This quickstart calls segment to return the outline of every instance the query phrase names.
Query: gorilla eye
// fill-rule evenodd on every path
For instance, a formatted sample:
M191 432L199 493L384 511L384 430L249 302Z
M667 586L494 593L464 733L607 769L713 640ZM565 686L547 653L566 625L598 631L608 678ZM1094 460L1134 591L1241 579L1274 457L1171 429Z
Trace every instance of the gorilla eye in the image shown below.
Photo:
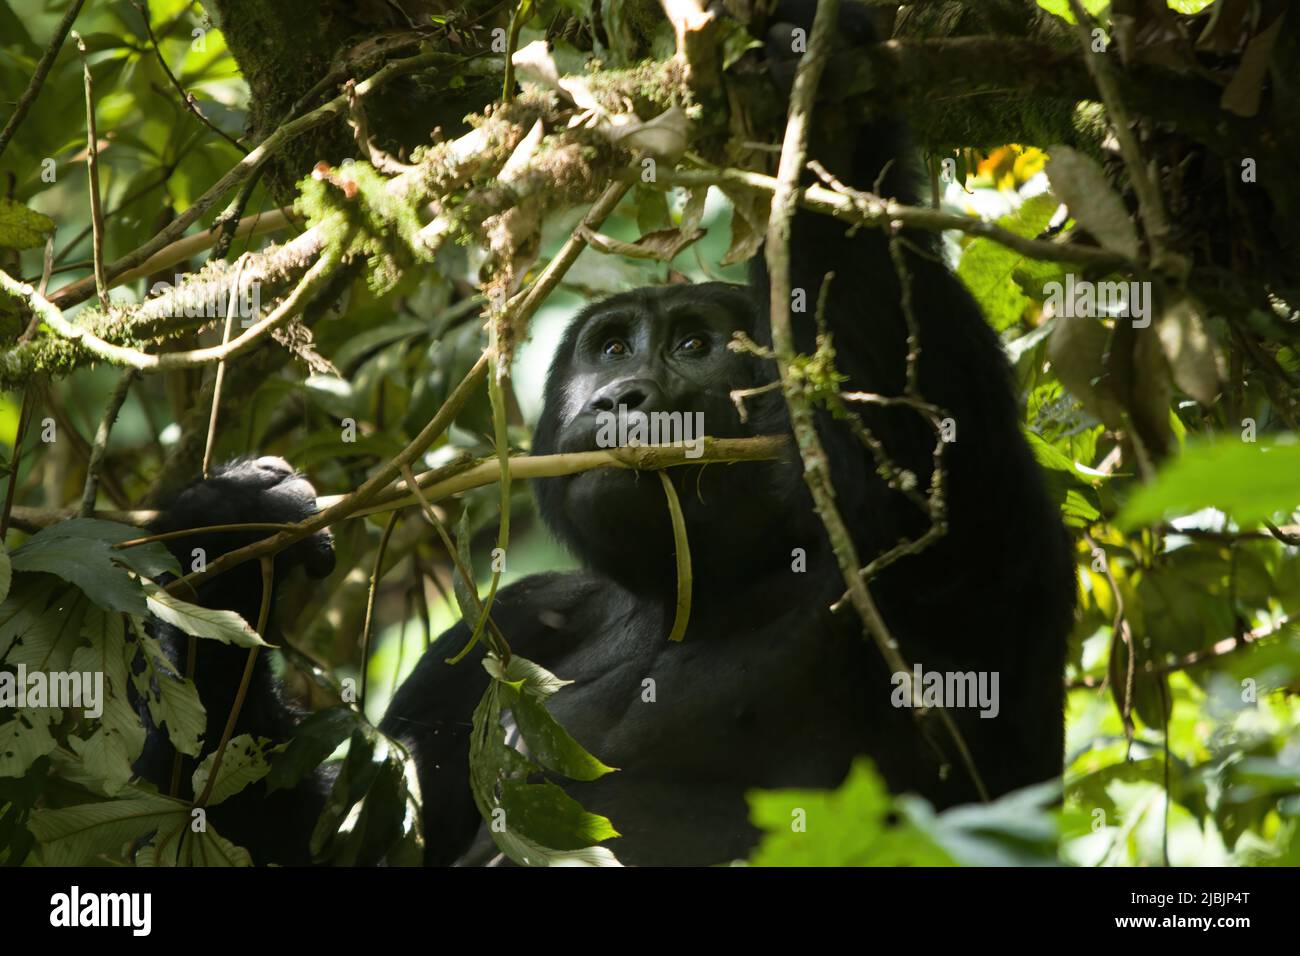
M688 352L695 352L704 349L706 344L703 338L697 335L693 335L682 340L677 347L677 351Z
M609 356L621 356L629 353L629 349L625 341L618 339L611 339L605 343L602 349L602 354Z

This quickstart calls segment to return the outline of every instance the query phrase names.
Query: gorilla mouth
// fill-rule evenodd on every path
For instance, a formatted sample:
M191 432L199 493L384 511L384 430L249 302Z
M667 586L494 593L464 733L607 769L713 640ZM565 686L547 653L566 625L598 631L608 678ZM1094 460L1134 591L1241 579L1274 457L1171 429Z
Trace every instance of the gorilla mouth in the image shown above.
M589 451L628 447L663 446L684 448L687 459L699 458L703 453L706 432L704 411L643 411L620 406L615 410L604 410L575 419L564 432L559 448L561 452Z

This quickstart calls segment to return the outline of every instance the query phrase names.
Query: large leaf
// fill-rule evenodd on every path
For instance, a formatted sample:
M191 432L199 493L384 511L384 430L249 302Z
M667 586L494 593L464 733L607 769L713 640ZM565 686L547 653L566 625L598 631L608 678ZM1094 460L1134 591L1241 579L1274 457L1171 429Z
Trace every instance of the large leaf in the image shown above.
M192 756L198 755L206 720L205 711L193 682L181 677L155 638L137 630L136 637L143 666L139 673L132 673L132 679L138 693L145 699L155 725L166 729L173 746L182 753Z
M92 605L77 589L68 588L58 594L33 622L19 636L19 642L10 651L6 659L9 664L25 664L30 670L49 671L66 671L81 640L81 624Z
M1269 444L1221 440L1212 442L1189 443L1182 454L1163 469L1153 483L1139 488L1124 508L1118 520L1120 527L1127 530L1158 521L1164 517L1189 514L1204 508L1217 508L1229 514L1239 523L1248 524L1290 513L1300 506L1300 442Z
M60 581L51 574L26 575L22 581L22 587L11 592L0 604L0 658L4 658L14 640L26 633L43 614Z
M329 757L354 731L365 724L364 718L355 709L342 705L337 705L314 713L294 729L292 737L286 749L274 758L267 779L267 793L292 787Z
M1048 276L1035 261L993 240L976 238L965 247L958 268L958 275L978 302L988 322L997 330L1003 331L1019 322L1031 300L1021 286L1033 284L1039 295ZM1028 200L1012 213L998 220L997 225L1021 236L1034 237L1047 226L1058 204L1053 197L1045 194ZM1031 280L1026 270L1032 271L1041 281Z
M124 860L128 845L156 831L176 832L181 827L189 828L190 803L132 788L126 797L104 802L79 805L63 809L40 809L32 812L28 825L40 844L42 861L48 866L82 866L102 863L106 860Z
M207 806L215 806L266 776L270 769L266 754L275 750L265 739L255 739L245 733L232 738L227 744L217 778L207 801ZM204 758L192 774L192 786L194 794L201 794L206 786L216 754L214 750Z
M252 860L249 852L221 836L214 828L209 825L199 832L185 832L168 840L160 848L156 842L141 849L134 860L138 866L151 867L183 866L188 867L252 867Z
M98 725L86 739L70 737L67 744L80 759L85 773L97 782L96 790L112 797L125 788L134 775L133 766L142 752L146 734L136 711L124 697L112 696L105 701Z
M185 633L243 647L268 646L258 633L235 611L211 609L192 604L175 597L156 585L145 582L148 609L159 619L180 629Z
M35 248L43 244L47 236L53 232L56 224L52 219L25 206L11 199L0 197L0 248L19 249Z
M1045 169L1054 194L1069 207L1071 215L1106 248L1131 260L1136 260L1139 252L1139 241L1136 228L1123 202L1108 181L1100 165L1091 157L1059 144L1049 150L1051 157Z
M540 697L527 693L516 693L507 685L503 685L505 697L530 757L543 767L575 780L587 781L594 780L616 769L605 765L578 744L547 710Z
M57 708L31 708L25 707L12 714L12 718L0 725L0 777L18 777L24 775L35 761L53 750L56 744L49 727L61 719L62 711Z
M38 536L44 540L54 540L66 538L97 540L111 546L143 537L143 533L137 528L124 524L100 519L84 518L72 518L42 529ZM155 541L128 548L114 548L112 554L115 560L141 576L153 578L165 574L179 575L181 571L179 564L162 542Z
M143 616L147 611L140 583L115 561L119 553L113 550L107 542L99 538L71 537L58 532L57 524L36 534L12 553L13 570L21 572L44 572L53 574L75 585L98 606Z
M952 865L952 859L929 835L906 820L894 821L894 805L879 776L865 757L854 762L843 784L836 790L790 789L748 792L751 820L765 835L749 861L755 866L886 866L891 865L936 866Z

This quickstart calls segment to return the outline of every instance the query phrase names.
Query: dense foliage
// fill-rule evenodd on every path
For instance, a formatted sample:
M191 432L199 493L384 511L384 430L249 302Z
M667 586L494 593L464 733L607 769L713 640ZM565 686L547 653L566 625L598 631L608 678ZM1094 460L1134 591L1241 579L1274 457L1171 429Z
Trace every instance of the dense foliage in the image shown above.
M203 810L132 779L145 732L127 689L137 693L180 751L197 754L203 705L143 626L152 614L204 639L258 647L257 623L201 609L153 581L181 570L157 541L130 547L145 511L200 469L213 420L212 461L252 452L283 455L328 494L350 493L412 444L493 341L496 368L414 463L422 471L527 448L550 348L580 301L645 284L733 277L761 238L768 198L716 175L723 166L758 168L763 156L744 148L743 97L709 97L674 73L675 30L654 4L632 3L615 16L586 1L397 5L410 22L323 15L308 39L276 38L262 0L87 3L52 68L0 156L0 480L7 482L0 556L0 676L40 671L103 674L101 712L0 698L0 862L241 865L249 854L196 821ZM1299 45L1300 18L1283 4L1169 0L1168 4L1087 3L1115 73L1155 77L1181 94L1164 104L1119 84L1169 222L1158 232L1097 91L1064 81L1021 107L958 69L942 110L916 104L918 137L941 211L991 221L1037 249L973 230L945 230L945 252L1004 340L1023 402L1024 423L1077 545L1080 608L1068 672L1068 739L1062 783L939 814L915 796L888 794L867 760L834 792L755 792L751 818L767 835L751 864L1300 865L1300 286L1296 206L1260 143L1288 144L1300 122L1280 75ZM505 482L434 501L456 542L446 547L417 506L392 528L385 512L336 523L339 572L293 595L284 613L286 688L313 715L288 746L232 739L213 783L205 761L193 785L214 806L264 775L283 787L328 758L343 766L312 847L332 862L419 859L407 754L371 726L431 637L464 613L474 620L499 583L570 562L539 528L522 482ZM570 778L609 771L551 720L543 703L567 677L497 657L493 687L476 712L475 795L489 820L521 758L496 738L502 706L532 714L524 733ZM505 304L556 257L615 169L635 168L609 130L631 127L647 150L668 104L681 102L691 133L667 123L688 179L640 177L533 317L527 342ZM1021 4L1030 27L1017 34L996 19L999 2L922 4L894 24L911 43L978 35L1087 78L1067 0ZM273 159L156 247L176 253L110 276L97 302L94 261L114 265L171 227L257 144L404 55L431 60L349 114L346 95L328 122L273 149ZM590 858L616 829L551 786L514 794L522 824L498 842L508 854ZM0 0L0 122L21 102L69 3ZM310 263L324 264L286 320L226 363L218 389L215 361L127 371L135 359L218 345L249 327L224 327L243 299L202 291L256 278L262 316L299 294ZM1078 313L1077 284L1119 289L1148 322ZM552 51L518 68L525 92L497 107L506 53L547 37ZM731 20L716 39L728 80L743 88L749 40ZM472 164L452 149L468 112L487 134ZM298 42L318 74L287 78L271 69ZM206 232L228 202L227 218L266 216L230 240ZM76 341L79 329L131 354L117 360ZM406 46L356 45L383 32L412 34ZM510 516L508 566L497 561L503 504ZM98 135L87 146L85 62ZM85 170L92 151L99 195L93 210ZM1228 141L1196 113L1222 115ZM443 101L443 114L392 106ZM178 252L181 233L203 238Z

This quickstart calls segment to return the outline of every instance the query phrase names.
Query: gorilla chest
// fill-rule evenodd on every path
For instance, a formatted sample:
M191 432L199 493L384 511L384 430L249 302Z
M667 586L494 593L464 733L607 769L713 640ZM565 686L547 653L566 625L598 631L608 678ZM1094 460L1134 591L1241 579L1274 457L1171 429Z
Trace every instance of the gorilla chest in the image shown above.
M575 738L603 761L622 770L607 777L604 786L645 786L649 776L682 788L692 781L711 783L724 778L738 786L833 785L839 782L850 758L861 751L867 721L864 687L870 668L863 640L804 611L778 614L761 623L739 617L697 618L683 643L668 642L666 625L655 615L635 615L602 622L601 629L546 663L558 676L575 682L549 700L550 710Z

